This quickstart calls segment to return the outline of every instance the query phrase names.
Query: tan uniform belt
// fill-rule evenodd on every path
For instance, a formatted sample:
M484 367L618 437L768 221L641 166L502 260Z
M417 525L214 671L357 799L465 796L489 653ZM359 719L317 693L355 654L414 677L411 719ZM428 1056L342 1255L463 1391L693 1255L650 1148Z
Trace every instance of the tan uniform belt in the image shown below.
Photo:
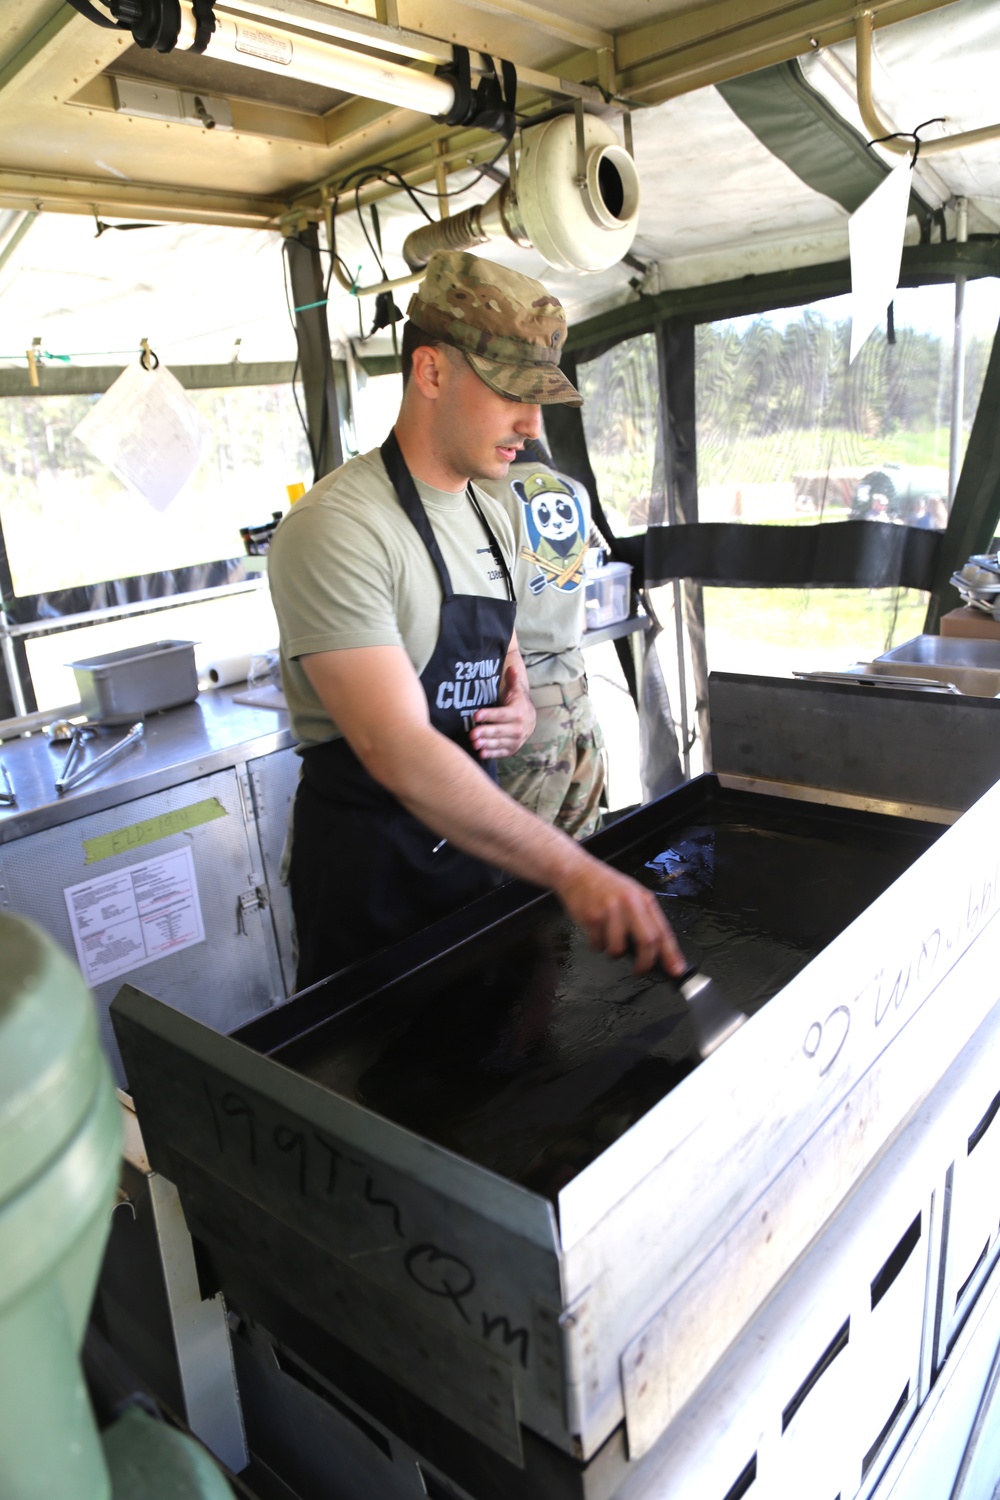
M583 676L567 683L532 687L530 691L531 700L536 709L567 705L584 695L587 691L587 677Z

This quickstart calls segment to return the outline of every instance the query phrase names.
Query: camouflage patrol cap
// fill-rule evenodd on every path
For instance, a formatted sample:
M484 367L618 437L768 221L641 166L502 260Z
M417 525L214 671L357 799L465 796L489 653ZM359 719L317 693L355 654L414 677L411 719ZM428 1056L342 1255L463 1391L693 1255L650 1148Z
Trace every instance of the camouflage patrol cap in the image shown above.
M491 390L522 403L583 405L581 396L558 367L566 332L566 319L561 303L536 280L464 251L438 251L431 257L422 280L409 305L408 317L420 330L461 351L475 372Z

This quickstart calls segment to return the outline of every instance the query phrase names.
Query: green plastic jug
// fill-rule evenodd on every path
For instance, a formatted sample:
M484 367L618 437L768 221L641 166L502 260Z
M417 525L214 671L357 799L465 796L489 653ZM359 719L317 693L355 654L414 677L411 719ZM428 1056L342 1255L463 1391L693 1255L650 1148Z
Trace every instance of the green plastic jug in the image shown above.
M77 968L43 931L21 918L0 914L0 1495L5 1500L232 1500L232 1490L210 1456L191 1438L135 1408L125 1413L99 1437L78 1358L115 1201L121 1144L120 1113L109 1068L101 1049L92 999Z
M100 1048L93 1003L77 969L48 936L22 918L0 914L0 1392L0 1494L10 1500L107 1500L111 1488L78 1358L115 1198L121 1135L117 1102L107 1063Z

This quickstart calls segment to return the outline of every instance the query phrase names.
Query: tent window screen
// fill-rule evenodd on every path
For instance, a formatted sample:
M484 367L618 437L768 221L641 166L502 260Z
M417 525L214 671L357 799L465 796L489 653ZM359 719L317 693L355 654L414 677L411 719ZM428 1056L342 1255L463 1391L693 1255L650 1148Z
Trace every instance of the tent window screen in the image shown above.
M159 512L126 488L72 433L98 396L11 397L0 400L0 515L15 595L20 597L240 556L244 552L239 527L267 522L274 511L287 508L286 485L311 478L311 461L290 385L269 385L189 392L211 435L195 474L165 510Z
M635 533L662 520L664 513L664 474L658 400L657 342L651 332L620 342L596 358L578 364L579 389L584 399L582 414L588 454L597 482L599 494L612 528L620 535Z
M941 529L947 524L954 308L954 287L944 285L898 291L894 305L895 342L878 329L849 366L850 305L843 297L784 312L703 325L695 331L699 520L804 525L847 518ZM712 669L782 673L798 668L828 668L871 657L921 631L927 595L910 590L704 590L708 666ZM1000 313L1000 282L989 279L968 284L965 302L965 389L959 456L964 455Z
M394 424L398 413L402 392L402 378L397 374L366 376L363 370L356 369L351 391L350 424L347 433L348 448L352 454L362 454L381 446Z

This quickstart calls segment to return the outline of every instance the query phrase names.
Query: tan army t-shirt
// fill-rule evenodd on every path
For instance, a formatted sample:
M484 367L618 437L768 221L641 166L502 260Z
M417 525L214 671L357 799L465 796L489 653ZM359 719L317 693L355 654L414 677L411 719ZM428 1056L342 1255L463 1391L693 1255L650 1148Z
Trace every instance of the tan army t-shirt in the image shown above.
M271 542L268 565L271 593L280 628L282 680L295 734L303 747L339 736L304 672L298 657L317 652L383 645L402 645L419 676L432 655L438 639L441 589L427 550L396 496L378 450L372 450L322 479L283 519ZM489 550L489 539L464 490L454 495L415 481L457 593L508 598L503 572ZM504 510L477 486L477 498L508 564L512 564L515 543L512 526Z
M585 592L584 562L590 529L590 500L586 489L577 481L542 464L527 462L514 464L505 480L484 482L479 486L502 503L515 529L518 554L513 576L517 603L517 635L531 687L568 683L582 676L585 669L580 642L585 626Z

